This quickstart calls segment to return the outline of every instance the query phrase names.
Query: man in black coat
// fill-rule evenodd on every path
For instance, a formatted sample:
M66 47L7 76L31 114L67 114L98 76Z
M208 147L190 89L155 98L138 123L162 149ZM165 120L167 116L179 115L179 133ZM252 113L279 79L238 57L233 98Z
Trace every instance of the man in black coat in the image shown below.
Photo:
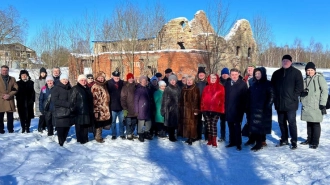
M112 73L112 77L107 83L107 87L110 97L110 107L112 119L111 129L112 131L112 140L115 140L117 137L117 135L116 120L118 116L119 122L119 132L120 136L122 139L126 139L125 135L124 134L124 126L123 121L124 117L123 110L120 99L121 95L121 91L124 83L123 84L123 80L120 79L120 72L116 70Z
M244 112L246 106L247 94L248 89L247 85L243 80L239 78L239 73L238 69L234 69L236 68L230 70L230 76L231 80L226 83L225 86L225 105L226 121L228 122L229 132L229 139L230 143L225 147L231 147L236 146L238 151L242 150L241 143L242 145L241 128L241 123L243 118Z
M218 141L218 142L222 142L225 141L226 126L226 120L225 113L220 113L220 137ZM229 69L226 67L221 70L220 83L221 84L225 87L225 84L228 82L226 81L230 81L229 73Z
M297 69L292 66L292 57L289 55L284 55L282 58L282 67L274 72L271 79L271 82L273 86L275 95L275 101L274 99L275 108L277 111L278 116L278 120L282 136L280 142L277 146L281 146L288 145L288 128L287 121L289 124L290 133L291 139L291 149L297 149L297 133L296 116L296 112L298 108L298 104L299 102L298 97L303 90L304 87L302 73Z
M200 94L200 98L202 95L202 93L207 84L206 74L205 69L205 67L198 67L197 77L196 86L198 87ZM203 127L204 124L204 138L206 142L208 140L207 135L208 137L207 128L206 122L204 122L202 117L202 113L201 112L198 116L197 133L197 140L198 140L202 139Z

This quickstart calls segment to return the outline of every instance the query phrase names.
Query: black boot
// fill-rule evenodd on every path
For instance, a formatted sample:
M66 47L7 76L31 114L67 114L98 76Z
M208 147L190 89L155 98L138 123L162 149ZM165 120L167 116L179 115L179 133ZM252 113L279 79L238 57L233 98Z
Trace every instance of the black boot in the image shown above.
M141 133L140 132L138 140L141 142L144 142L144 135L145 134Z
M145 132L144 134L144 138L150 140L154 139L153 138L151 134L149 133L151 132Z
M309 145L310 143L310 141L308 139L300 143L302 145Z

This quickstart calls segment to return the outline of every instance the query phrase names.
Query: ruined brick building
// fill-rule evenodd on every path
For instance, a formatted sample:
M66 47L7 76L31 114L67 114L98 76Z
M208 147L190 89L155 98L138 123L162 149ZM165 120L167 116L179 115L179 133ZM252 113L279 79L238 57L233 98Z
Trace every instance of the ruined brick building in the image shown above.
M256 53L256 45L249 22L244 19L238 20L232 28L229 34L224 37L217 36L203 11L198 11L190 22L183 17L173 19L163 26L156 37L152 38L123 41L93 41L94 45L94 53L91 55L75 54L71 54L69 67L71 72L70 78L73 78L83 71L83 69L91 64L94 75L101 70L106 73L107 79L111 78L111 72L117 69L122 73L122 77L125 77L127 73L132 72L137 78L141 75L147 75L150 77L156 72L164 73L165 69L170 68L181 78L183 74L191 74L195 75L199 66L205 67L207 72L214 72L218 73L224 67L233 68L231 67L244 68L248 64L254 61Z

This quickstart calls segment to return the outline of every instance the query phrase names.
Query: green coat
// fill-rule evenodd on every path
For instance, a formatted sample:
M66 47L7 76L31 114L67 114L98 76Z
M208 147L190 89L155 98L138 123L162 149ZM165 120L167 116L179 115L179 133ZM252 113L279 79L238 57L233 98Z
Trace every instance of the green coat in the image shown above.
M323 116L320 109L319 110L319 105L326 105L328 96L328 86L326 81L322 74L318 73L316 73L313 77L307 76L304 80L304 88L309 90L308 95L304 97L301 97L302 109L301 116L301 120L309 122L322 122L323 120Z
M156 92L155 90L153 97L154 95L155 107L156 105L155 118L155 122L162 123L164 123L164 118L161 114L161 108L162 100L163 92L165 91L158 90Z

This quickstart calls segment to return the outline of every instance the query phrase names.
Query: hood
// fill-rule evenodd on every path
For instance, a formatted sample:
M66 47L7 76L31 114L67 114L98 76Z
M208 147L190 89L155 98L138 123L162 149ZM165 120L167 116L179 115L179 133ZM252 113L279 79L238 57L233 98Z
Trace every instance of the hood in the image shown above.
M215 84L219 84L220 82L219 81L220 79L218 75L217 74L213 74L216 75L217 78ZM210 74L207 78L208 85L212 85L211 81L210 80L210 76L211 76Z
M253 74L253 78L256 82L255 73L258 71L260 71L262 75L261 79L259 80L262 81L266 81L267 79L266 68L262 67L261 67L254 69Z

